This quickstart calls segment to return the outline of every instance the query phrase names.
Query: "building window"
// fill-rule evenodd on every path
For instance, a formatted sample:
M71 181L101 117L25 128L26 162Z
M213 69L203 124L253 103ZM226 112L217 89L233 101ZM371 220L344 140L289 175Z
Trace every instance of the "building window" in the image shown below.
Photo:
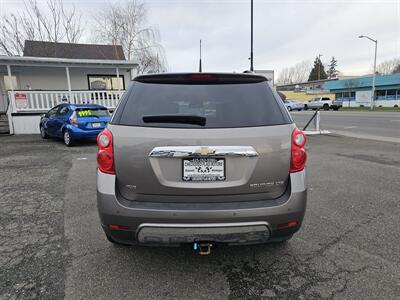
M386 100L396 100L396 90L394 89L390 89L392 90L387 90Z
M10 82L9 77L8 75L4 75L3 80L4 86L4 90L7 91L11 90ZM11 76L12 81L13 89L16 90L18 89L17 80L16 76ZM1 89L0 91L1 93Z
M355 101L355 92L343 92L342 101Z
M397 95L396 99L400 100L400 89L397 90Z
M343 101L343 93L336 93L335 95L335 99L341 101Z
M88 75L89 90L119 90L117 89L123 90L125 89L124 82L124 76L120 75L118 79L116 75Z
M386 100L386 90L380 90L376 91L376 99L379 100Z

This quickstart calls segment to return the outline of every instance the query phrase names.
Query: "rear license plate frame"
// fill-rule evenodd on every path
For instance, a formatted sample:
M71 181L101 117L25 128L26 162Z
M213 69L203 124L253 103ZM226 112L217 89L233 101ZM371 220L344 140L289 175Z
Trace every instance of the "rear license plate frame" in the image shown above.
M182 161L182 180L185 182L222 182L226 180L226 162L225 158L217 157L211 157L213 158L205 157L192 157L190 158L183 158ZM185 176L185 161L192 161L195 160L211 160L222 161L223 163L223 176L217 176L208 178L208 179L203 177L203 179L193 179L193 176Z
M93 122L95 123L90 123L92 124L92 128L95 128L96 129L101 127L101 123L99 122Z

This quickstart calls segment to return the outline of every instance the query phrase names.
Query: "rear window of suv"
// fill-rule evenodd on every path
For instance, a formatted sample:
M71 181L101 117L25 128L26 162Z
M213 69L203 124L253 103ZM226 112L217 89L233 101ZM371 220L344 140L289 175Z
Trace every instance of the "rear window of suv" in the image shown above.
M269 85L265 81L256 83L214 84L167 84L134 82L128 96L117 110L116 120L112 120L112 124L120 125L150 127L187 128L220 128L265 126L286 124L291 123L290 118L277 100ZM202 126L194 124L170 123L151 123L143 121L143 117L154 116L197 116L205 118L205 122ZM119 108L123 111L118 112Z

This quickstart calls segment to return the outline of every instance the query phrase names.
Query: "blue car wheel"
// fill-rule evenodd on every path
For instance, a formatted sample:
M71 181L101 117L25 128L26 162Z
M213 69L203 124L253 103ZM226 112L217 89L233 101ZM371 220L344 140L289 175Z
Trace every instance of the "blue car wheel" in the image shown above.
M48 134L46 132L44 127L42 126L40 126L40 132L41 136L43 139L47 139L48 138Z
M63 138L64 144L68 147L72 146L73 145L73 141L71 136L68 130L64 130L63 134Z

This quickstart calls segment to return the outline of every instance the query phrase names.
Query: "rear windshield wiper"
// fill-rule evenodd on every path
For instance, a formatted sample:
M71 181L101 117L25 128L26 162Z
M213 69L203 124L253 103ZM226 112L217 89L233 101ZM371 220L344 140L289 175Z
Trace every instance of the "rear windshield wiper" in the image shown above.
M205 126L206 122L206 118L201 116L193 115L152 115L148 116L143 116L143 122L148 123L173 123L192 124L201 126Z

